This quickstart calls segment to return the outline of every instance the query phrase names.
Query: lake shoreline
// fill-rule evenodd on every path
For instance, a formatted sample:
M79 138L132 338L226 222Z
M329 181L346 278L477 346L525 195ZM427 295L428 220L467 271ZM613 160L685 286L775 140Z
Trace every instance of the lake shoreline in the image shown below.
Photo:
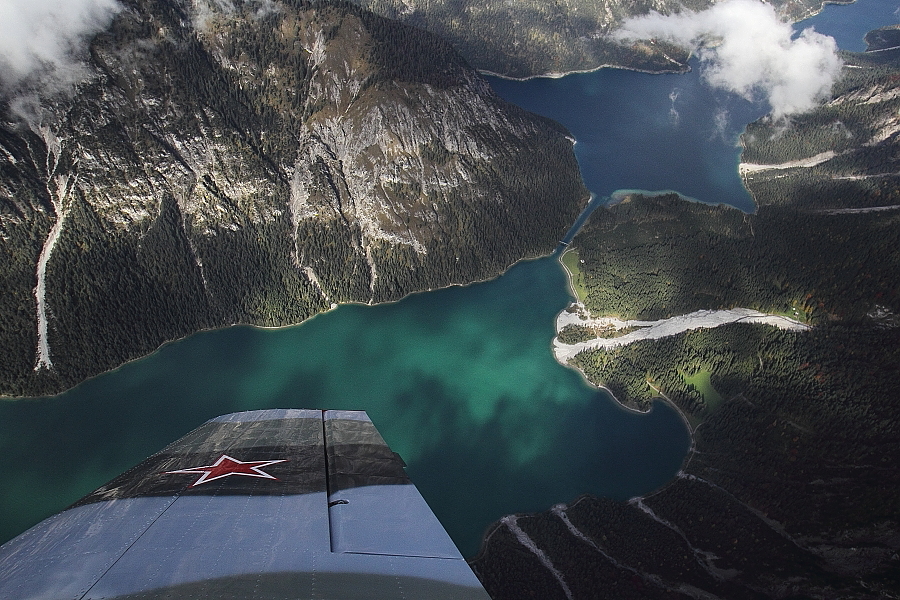
M154 355L167 346L184 340L198 334L218 331L234 327L246 327L266 331L277 331L300 326L310 322L317 317L330 313L342 306L379 306L396 304L412 296L452 288L462 288L492 281L502 276L518 264L552 257L558 250L557 246L551 251L545 254L529 255L518 259L504 268L498 273L492 276L466 282L452 283L445 286L412 291L396 299L375 303L357 301L334 303L327 309L309 316L298 322L279 325L262 325L255 323L238 322L203 328L198 329L185 335L164 341L155 348L140 356L124 362L112 368L89 377L71 386L52 394L37 396L22 396L0 395L0 402L39 401L45 399L54 399L77 388L88 381L116 372L124 367L146 359ZM585 209L590 202L592 196L587 196Z
M575 74L587 74L596 72L603 69L616 69L652 75L679 74L684 74L692 71L690 64L682 69L658 70L642 69L638 67L632 67L616 64L605 63L596 67L591 68L554 71L522 77L511 76L498 73L485 69L477 69L479 74L511 81L528 81L536 79L558 79ZM824 0L818 9L814 9L807 14L790 22L796 24L816 16L824 10L827 5L844 6L854 4L857 0ZM689 60L694 57L693 51L689 56Z
M611 69L635 72L651 75L684 74L693 71L689 64L685 69L657 70L649 70L613 64L604 64L593 68L583 69L576 69L568 71L551 72L523 77L517 77L505 75L484 69L479 69L478 73L482 75L510 81L514 81L523 82L538 79L560 79L570 75L587 74L594 73L603 69Z

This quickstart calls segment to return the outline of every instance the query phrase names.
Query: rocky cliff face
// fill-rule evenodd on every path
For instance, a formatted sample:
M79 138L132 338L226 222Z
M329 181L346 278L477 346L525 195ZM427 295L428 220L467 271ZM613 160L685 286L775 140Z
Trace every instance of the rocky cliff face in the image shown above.
M337 303L391 301L413 291L492 277L517 259L550 251L587 199L566 132L559 126L502 102L447 44L429 35L342 4L261 1L230 4L131 0L109 29L91 41L91 77L69 97L57 96L22 118L21 99L5 98L0 133L0 246L4 255L0 337L7 356L0 367L0 394L28 395L53 392L157 348L160 343L200 329L238 322L272 325L294 324Z

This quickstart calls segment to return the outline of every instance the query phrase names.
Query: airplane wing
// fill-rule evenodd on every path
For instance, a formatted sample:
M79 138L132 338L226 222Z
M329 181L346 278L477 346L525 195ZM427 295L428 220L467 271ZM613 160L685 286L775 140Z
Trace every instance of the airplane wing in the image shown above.
M386 444L364 411L287 410L241 412L213 419L58 514L49 518L0 547L0 599L36 598L260 598L361 599L398 598L490 600L488 596L404 470L404 463Z

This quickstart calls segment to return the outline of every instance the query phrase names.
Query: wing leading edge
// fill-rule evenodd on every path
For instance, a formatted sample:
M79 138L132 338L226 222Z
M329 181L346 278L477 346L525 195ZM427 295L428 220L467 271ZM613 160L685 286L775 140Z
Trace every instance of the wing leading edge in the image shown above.
M392 452L363 411L289 410L241 412L213 419L84 498L0 547L0 598L322 598L345 599L407 598L490 599L406 473L401 459Z

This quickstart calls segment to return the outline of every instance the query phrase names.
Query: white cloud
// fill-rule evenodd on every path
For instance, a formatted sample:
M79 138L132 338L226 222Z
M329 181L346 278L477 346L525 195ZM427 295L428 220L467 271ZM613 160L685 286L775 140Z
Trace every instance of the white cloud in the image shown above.
M192 0L193 14L192 21L195 28L202 31L207 31L211 22L218 16L222 14L231 14L235 12L235 7L231 0Z
M671 103L669 111L670 122L677 127L680 121L680 115L676 107L676 102L679 96L680 92L679 88L673 88L672 92L670 92L669 97Z
M721 108L716 111L714 118L714 130L711 136L711 139L720 139L725 142L728 142L727 135L729 124L729 114L727 109Z
M28 91L53 92L61 91L81 79L86 73L84 59L89 38L109 25L113 17L122 7L114 0L0 0L0 88L6 94L23 92L22 87L27 87Z
M781 21L772 7L758 0L727 0L700 12L686 12L666 16L655 13L626 20L614 36L621 40L657 38L690 48L700 58L703 77L709 84L738 94L749 99L764 97L769 103L775 118L810 109L827 96L842 67L834 39L816 32L811 28L794 37L791 24Z
M193 13L192 22L195 28L201 31L209 31L210 24L217 19L237 16L244 17L250 16L257 19L261 19L273 14L282 12L282 7L273 0L245 0L236 7L232 0L191 0Z

